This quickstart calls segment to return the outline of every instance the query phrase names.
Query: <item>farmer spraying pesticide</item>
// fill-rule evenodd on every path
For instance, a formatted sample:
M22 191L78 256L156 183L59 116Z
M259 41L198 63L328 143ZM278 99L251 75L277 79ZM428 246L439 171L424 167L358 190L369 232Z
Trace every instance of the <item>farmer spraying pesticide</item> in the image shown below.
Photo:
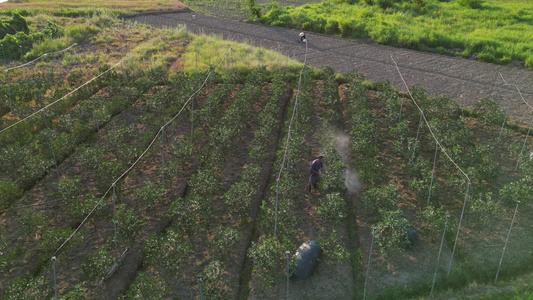
M309 171L310 175L309 180L308 189L309 193L313 187L315 189L317 188L317 184L320 179L320 172L323 168L323 156L321 155L311 163L310 169Z

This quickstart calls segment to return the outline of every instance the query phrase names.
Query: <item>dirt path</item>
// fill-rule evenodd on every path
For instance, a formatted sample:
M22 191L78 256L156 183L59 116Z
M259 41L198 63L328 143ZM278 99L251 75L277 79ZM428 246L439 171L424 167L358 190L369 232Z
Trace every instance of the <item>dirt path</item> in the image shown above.
M307 33L308 43L308 64L314 67L321 68L328 65L333 67L337 73L345 73L356 69L371 81L390 80L397 89L405 89L391 56L395 60L405 80L409 86L417 84L424 86L431 95L448 94L464 106L471 107L484 98L489 98L499 103L503 110L508 112L511 119L523 124L530 123L533 106L525 104L518 92L517 86L526 102L533 102L533 71L522 67L502 66L464 59L380 45L361 40L349 40ZM306 45L297 43L298 31L277 27L271 27L209 16L188 10L159 13L145 13L128 19L158 27L173 27L183 23L194 33L216 34L228 40L247 42L253 45L278 51L303 62ZM509 85L505 85L504 79Z

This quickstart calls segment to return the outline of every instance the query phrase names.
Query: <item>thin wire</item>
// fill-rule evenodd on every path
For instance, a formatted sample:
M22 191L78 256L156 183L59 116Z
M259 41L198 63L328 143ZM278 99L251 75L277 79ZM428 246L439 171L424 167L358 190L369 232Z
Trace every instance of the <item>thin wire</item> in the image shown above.
M9 68L8 68L5 70L6 72L12 70L24 67L35 62L39 60L43 57L48 55L57 54L68 50L73 47L77 45L77 43L75 43L73 44L67 48L55 52L45 53L37 58L27 63L17 66Z
M280 171L278 175L277 180L279 182L283 171L283 167L285 163L285 161L287 157L288 147L290 139L292 126L299 101L298 102L300 93L301 85L303 71L305 70L307 59L307 55L308 51L307 42L306 43L306 49L304 59L304 64L300 72L299 79L298 90L296 96L295 103L292 114L288 132L285 146L285 150L281 166Z
M398 66L396 62L393 58L391 54L390 56L395 65L401 79L405 86L410 97L420 112L422 117L428 128L433 138L439 146L444 154L445 154L455 167L465 176L468 181L469 185L471 183L470 179L466 173L462 170L448 154L443 146L436 137L431 128L431 127L428 122L424 113L412 95L412 94L400 71Z
M147 152L152 146L156 140L163 128L169 124L178 117L185 108L192 98L194 96L204 87L208 79L211 75L220 65L226 58L228 54L226 54L218 65L209 73L204 82L201 86L196 92L191 95L182 108L171 120L161 127L152 141L149 145L131 166L121 175L114 181L99 201L88 214L76 229L61 245L54 253L53 256L57 254L67 242L69 242L72 238L79 230L102 202L109 192L116 184L122 178L133 169L133 168Z
M517 85L512 84L508 84L501 73L500 71L499 74L502 79L504 83L504 85L514 86L518 92L522 100L529 108L533 109L533 108L524 98L520 90Z
M20 120L1 130L0 129L0 134L17 125L23 122L37 114L42 111L62 100L71 95L91 82L95 80L108 72L114 68L119 64L122 62L119 62L107 70L95 77L85 83L72 91L68 93L59 99L45 106L37 111L36 111L23 119Z

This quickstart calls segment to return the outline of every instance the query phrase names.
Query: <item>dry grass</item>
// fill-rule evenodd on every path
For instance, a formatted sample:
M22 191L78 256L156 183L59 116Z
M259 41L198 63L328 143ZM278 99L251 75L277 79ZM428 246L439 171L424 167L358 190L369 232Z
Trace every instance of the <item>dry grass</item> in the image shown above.
M187 8L184 4L176 0L122 0L118 1L100 0L78 0L74 1L70 0L57 0L53 1L47 0L10 0L7 2L0 4L0 10L15 9L45 9L49 10L66 9L96 8L109 9L113 9L131 11L158 10L167 10L171 9L176 10Z

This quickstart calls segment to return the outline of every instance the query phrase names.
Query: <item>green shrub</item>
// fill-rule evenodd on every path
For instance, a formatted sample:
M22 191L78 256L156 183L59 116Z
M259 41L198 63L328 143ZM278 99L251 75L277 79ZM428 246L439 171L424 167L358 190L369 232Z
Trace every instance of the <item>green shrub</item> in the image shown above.
M385 9L390 8L394 6L394 1L392 0L376 0L376 3L380 8Z
M478 9L482 7L485 1L486 0L456 0L456 2L460 5L465 7L469 7L473 9Z
M226 273L221 262L216 260L213 260L207 265L204 270L203 283L204 283L203 288L206 299L229 299L228 290L228 286L224 282L224 273Z
M45 23L46 24L42 31L45 35L53 39L55 39L59 38L63 36L65 32L65 30L52 21L46 20Z
M87 260L82 264L83 276L84 279L91 280L99 279L103 278L115 263L114 257L107 251L103 249L98 250L89 254Z
M8 182L4 182L0 184L0 209L4 209L10 206L13 202L14 201L22 196L23 192L24 191L20 189L16 183L11 180L6 181Z
M89 41L91 37L95 36L97 34L101 31L98 27L91 25L77 25L70 27L66 30L66 34L67 36L72 38L74 42L80 43L84 43Z
M5 300L19 300L42 299L49 299L53 297L54 293L53 286L49 284L42 284L46 280L41 276L29 276L25 277L22 277L14 280L8 284L5 284L0 292L0 296Z
M483 99L483 100L475 104L473 112L479 118L486 124L494 125L497 126L501 126L506 117L504 113L500 109L498 105L495 101L487 99Z
M0 42L7 58L17 59L21 57L31 50L34 41L33 37L23 32L19 32L13 35L8 35Z
M380 210L390 211L396 209L398 204L402 199L401 195L394 184L390 184L385 186L379 186L368 190L363 193L362 200L363 206L366 212L373 214L378 214Z
M501 189L500 189L499 193L501 197L503 202L510 204L514 204L518 201L526 202L533 198L533 187L529 181L525 180L521 180L513 182L506 185Z
M400 209L389 211L379 210L383 220L376 225L376 230L375 241L376 245L380 247L380 253L385 256L388 256L392 253L403 251L409 244L407 229L409 226L408 220L402 216L402 211Z
M164 199L163 197L165 193L165 188L161 186L158 187L157 185L150 181L146 182L144 187L139 189L135 192L136 200L140 202L147 210L152 210L157 204L162 202Z
M174 228L170 228L166 230L164 234L153 235L147 240L143 251L145 254L147 263L162 267L174 276L179 277L185 259L189 258L193 250L190 240L182 235L181 231L177 230Z
M220 226L216 228L214 235L214 239L210 245L210 247L213 252L214 256L222 260L229 258L229 254L232 250L241 237L242 235L238 230L231 228L227 228Z
M129 289L125 294L121 295L119 299L123 300L130 299L164 299L167 288L164 281L156 274L149 274L145 272L139 272L135 278L134 282L130 285Z
M347 211L346 204L345 200L341 197L339 193L335 193L331 194L327 194L324 201L320 202L317 207L317 214L325 221L335 226L338 226L342 224L347 216Z
M58 299L63 300L82 300L86 299L85 294L85 289L79 284L75 286L74 289L70 291L65 295Z
M382 162L375 159L371 159L369 160L365 160L361 166L359 170L360 176L360 181L365 184L372 186L384 183L387 181L389 172L388 167L383 164Z
M11 35L18 33L16 32L21 32L25 34L29 34L29 28L26 19L19 14L21 13L16 12L12 15L11 19L3 21L0 22L0 39L3 39L6 35L10 34Z
M286 262L285 251L294 247L286 241L284 243L274 238L266 238L263 236L258 243L253 242L248 251L248 255L253 261L253 272L258 275L263 284L261 285L263 288L275 286L275 284L283 281L284 277L280 270L286 269Z
M529 55L525 61L525 66L531 69L533 69L533 54L531 55Z
M134 244L137 239L141 234L144 226L147 222L148 217L142 217L132 209L126 209L125 204L121 204L117 211L117 238L120 242L124 242L130 245Z
M446 221L446 216L451 214L449 211L445 211L442 207L437 208L434 206L427 206L423 209L421 218L424 223L424 226L431 230L436 230L439 232L443 232ZM449 223L448 226L453 228L452 224Z
M476 225L481 227L489 224L499 215L504 215L505 211L498 202L492 199L492 193L489 192L484 195L482 195L478 198L473 200L470 207L471 215L473 220Z

